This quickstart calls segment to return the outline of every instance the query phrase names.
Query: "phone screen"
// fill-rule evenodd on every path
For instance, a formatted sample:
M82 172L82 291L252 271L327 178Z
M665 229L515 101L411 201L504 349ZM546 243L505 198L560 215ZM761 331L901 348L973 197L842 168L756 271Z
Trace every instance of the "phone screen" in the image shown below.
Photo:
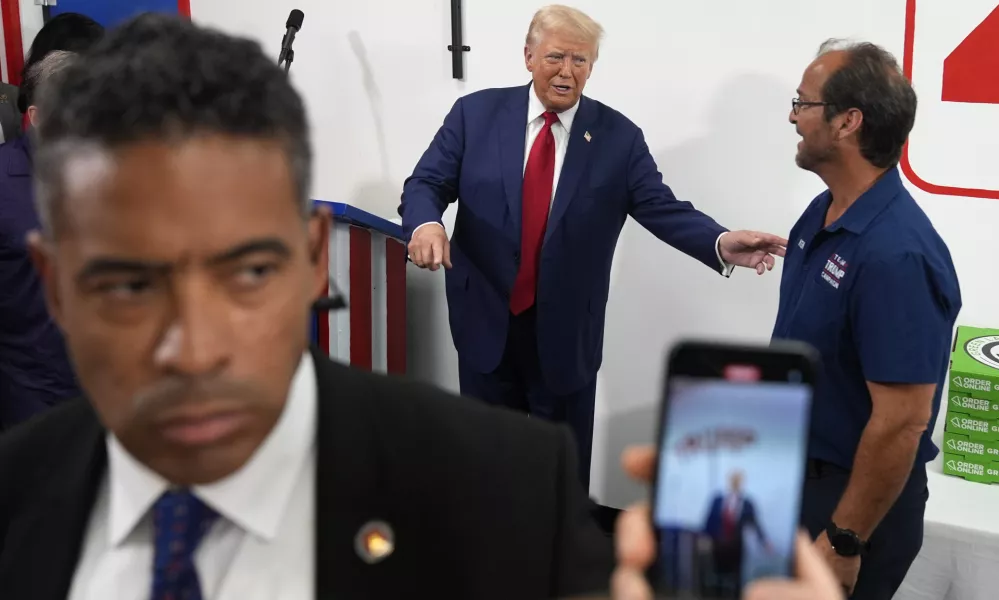
M747 364L717 368L717 374L669 375L660 431L658 470L653 498L652 517L658 540L658 560L649 575L655 590L680 598L739 598L746 583L761 577L792 575L794 541L799 524L812 387L798 368L779 369L774 363L763 369Z

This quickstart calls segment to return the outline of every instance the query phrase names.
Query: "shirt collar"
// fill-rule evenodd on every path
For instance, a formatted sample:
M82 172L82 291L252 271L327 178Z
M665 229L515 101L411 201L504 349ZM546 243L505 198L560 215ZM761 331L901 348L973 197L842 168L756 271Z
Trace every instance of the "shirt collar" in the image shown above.
M837 221L830 225L829 230L833 231L842 228L860 235L870 224L904 188L897 166L885 172L874 184L853 203ZM827 199L824 207L828 207L828 203L832 199Z
M547 110L538 97L532 84L528 86L529 101L527 122L530 123L541 117ZM573 106L558 114L559 121L568 134L571 130L572 124L579 107L580 101L577 101Z
M275 426L255 453L241 469L221 481L193 488L194 493L222 516L247 531L268 541L274 538L296 482L314 446L318 403L315 367L310 355L304 354L292 382L287 402ZM137 460L109 433L107 439L109 458L110 493L109 512L109 541L112 546L120 545L149 511L153 504L170 486L169 482Z

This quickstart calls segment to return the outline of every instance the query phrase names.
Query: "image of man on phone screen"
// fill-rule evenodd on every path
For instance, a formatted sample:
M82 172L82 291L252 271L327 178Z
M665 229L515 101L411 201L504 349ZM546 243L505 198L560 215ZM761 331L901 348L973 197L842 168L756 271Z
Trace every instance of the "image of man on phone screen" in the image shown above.
M710 505L704 528L704 534L710 540L713 563L713 576L709 580L709 595L719 598L738 596L738 591L742 589L742 574L745 545L745 532L750 529L755 533L760 544L768 554L773 552L758 518L756 506L752 499L743 489L744 473L740 470L732 470L728 477L728 488L714 497Z

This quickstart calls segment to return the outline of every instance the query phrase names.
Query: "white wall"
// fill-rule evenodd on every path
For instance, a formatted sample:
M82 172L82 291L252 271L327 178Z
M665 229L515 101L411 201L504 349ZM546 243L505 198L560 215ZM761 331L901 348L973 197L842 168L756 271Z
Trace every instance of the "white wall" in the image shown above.
M754 228L785 234L822 184L816 177L797 169L793 161L797 137L786 119L802 71L827 37L867 38L885 46L902 58L906 0L841 0L834 5L793 0L666 2L647 0L579 0L574 3L605 25L608 34L586 93L622 111L642 127L665 178L681 198L688 199L730 228ZM386 217L394 217L402 184L457 96L480 88L527 83L521 50L527 24L540 2L465 0L466 82L453 81L450 73L448 0L383 0L367 2L244 0L192 0L193 18L260 39L276 58L288 10L300 7L307 15L291 73L307 99L314 126L318 162L314 196L349 202ZM598 384L593 492L606 502L620 506L643 493L620 473L617 457L625 444L652 441L653 411L658 399L664 349L683 335L767 340L776 311L779 272L761 278L743 271L727 281L661 243L630 221L617 248L605 338L605 360ZM999 200L932 195L911 189L951 247L961 279L965 301L961 323L999 326L994 252L999 226ZM447 328L442 275L410 270L410 359L413 374L457 390L456 359ZM981 113L995 114L999 107L989 106L957 122L965 127L960 143L936 141L934 124L918 124L919 166L932 164L936 175L956 174L962 157L993 150L980 140ZM959 17L969 28L995 6L993 0L965 0ZM923 109L934 101L933 80L915 78ZM942 19L920 19L921 39L945 39L932 30ZM917 0L927 14L945 0ZM935 55L917 40L917 57Z

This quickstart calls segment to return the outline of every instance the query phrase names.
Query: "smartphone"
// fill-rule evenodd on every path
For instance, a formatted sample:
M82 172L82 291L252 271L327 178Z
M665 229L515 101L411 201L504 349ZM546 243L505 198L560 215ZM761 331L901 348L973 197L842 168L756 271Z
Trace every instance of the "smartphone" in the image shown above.
M739 599L746 584L760 577L793 576L795 536L799 526L811 407L816 373L816 353L810 346L791 343L756 347L686 340L673 348L668 355L657 435L658 458L652 492L651 516L657 544L657 559L647 575L658 597L718 599Z

